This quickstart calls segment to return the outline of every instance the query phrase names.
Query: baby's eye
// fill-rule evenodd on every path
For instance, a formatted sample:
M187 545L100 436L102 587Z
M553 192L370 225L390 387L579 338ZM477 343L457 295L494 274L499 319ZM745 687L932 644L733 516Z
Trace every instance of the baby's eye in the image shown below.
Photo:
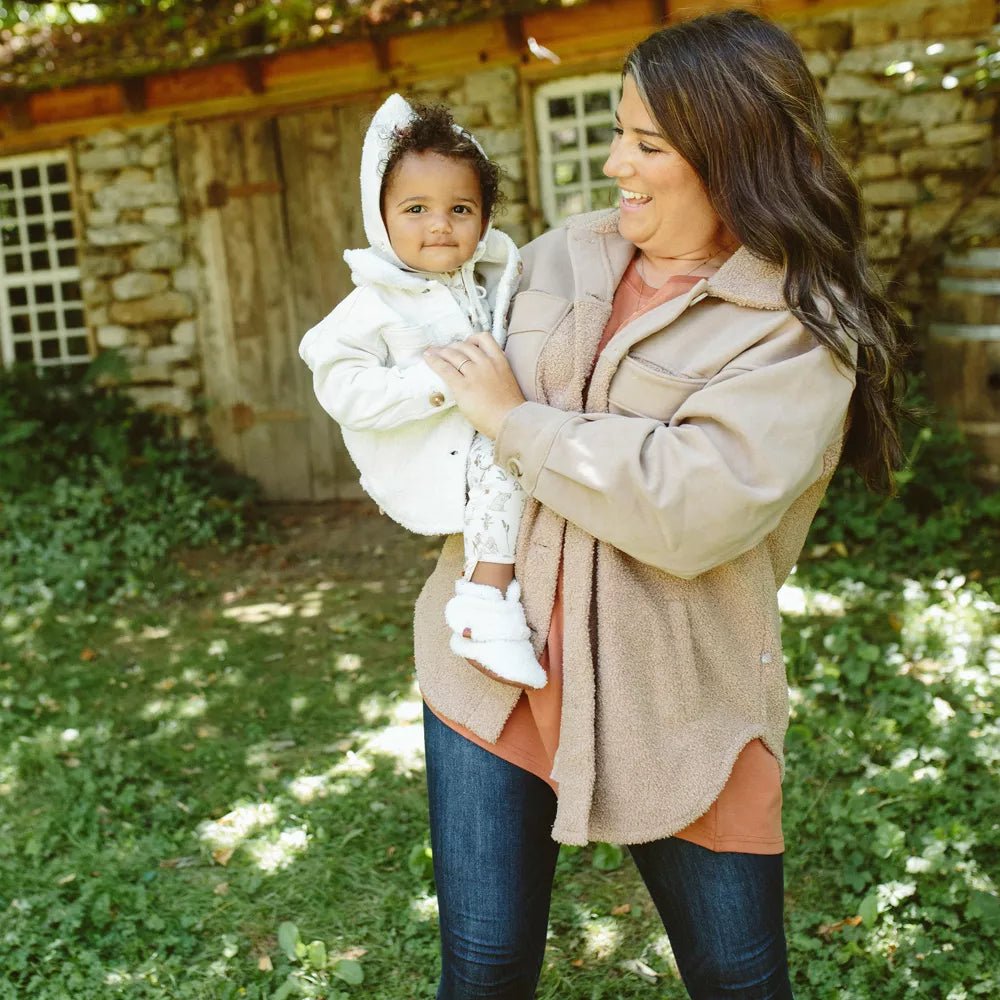
M418 214L424 211L424 206L420 205L414 205L407 208L406 211L407 213Z
M459 204L459 205L454 206L453 211L454 211L460 214L471 214L472 210L469 206Z

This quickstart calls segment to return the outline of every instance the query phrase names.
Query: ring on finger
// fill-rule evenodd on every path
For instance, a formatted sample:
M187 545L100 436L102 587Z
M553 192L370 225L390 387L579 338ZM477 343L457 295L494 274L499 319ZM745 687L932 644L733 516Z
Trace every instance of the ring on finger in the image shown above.
M467 358L461 362L457 369L460 374L465 364L471 363L472 358Z

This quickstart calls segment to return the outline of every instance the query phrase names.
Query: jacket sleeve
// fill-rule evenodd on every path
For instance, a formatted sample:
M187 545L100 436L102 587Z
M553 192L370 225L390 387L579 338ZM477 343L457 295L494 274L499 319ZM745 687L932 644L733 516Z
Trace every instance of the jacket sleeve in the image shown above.
M386 430L439 414L455 405L455 400L445 383L421 360L405 367L391 364L387 347L380 332L390 320L384 307L375 314L381 318L372 321L371 299L364 289L356 289L325 318L306 333L300 344L299 353L312 372L315 395L327 413L343 427L353 430Z
M571 413L529 401L517 407L505 419L496 443L496 461L516 474L525 490L543 504L597 538L672 575L689 579L731 560L756 545L775 528L790 504L823 473L824 452L841 432L853 388L853 373L838 368L830 352L819 344L796 322L796 333L754 346L685 399L669 424L645 417Z

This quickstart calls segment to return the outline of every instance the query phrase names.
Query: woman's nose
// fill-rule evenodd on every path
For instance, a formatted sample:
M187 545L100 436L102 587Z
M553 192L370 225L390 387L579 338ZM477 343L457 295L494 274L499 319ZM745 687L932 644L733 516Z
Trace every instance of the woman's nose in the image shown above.
M623 176L628 173L628 167L620 153L613 145L602 168L604 175L613 178Z

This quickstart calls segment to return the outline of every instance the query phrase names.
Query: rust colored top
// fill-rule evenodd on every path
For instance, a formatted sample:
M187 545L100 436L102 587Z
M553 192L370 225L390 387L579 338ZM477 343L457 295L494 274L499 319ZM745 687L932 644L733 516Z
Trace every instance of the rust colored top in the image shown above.
M781 824L781 794L779 764L759 738L748 743L739 754L723 790L706 813L673 835L711 850L761 854L781 854L784 848ZM550 777L559 738L562 697L562 661L563 617L562 578L560 572L548 637L540 662L548 674L548 683L542 690L524 689L495 744L485 741L464 727L441 715L428 702L428 707L445 724L483 748L544 780L558 795L558 784ZM674 276L658 289L644 283L634 261L626 271L614 296L612 312L597 351L598 356L618 330L642 313L686 291L717 268L699 268L696 274Z

